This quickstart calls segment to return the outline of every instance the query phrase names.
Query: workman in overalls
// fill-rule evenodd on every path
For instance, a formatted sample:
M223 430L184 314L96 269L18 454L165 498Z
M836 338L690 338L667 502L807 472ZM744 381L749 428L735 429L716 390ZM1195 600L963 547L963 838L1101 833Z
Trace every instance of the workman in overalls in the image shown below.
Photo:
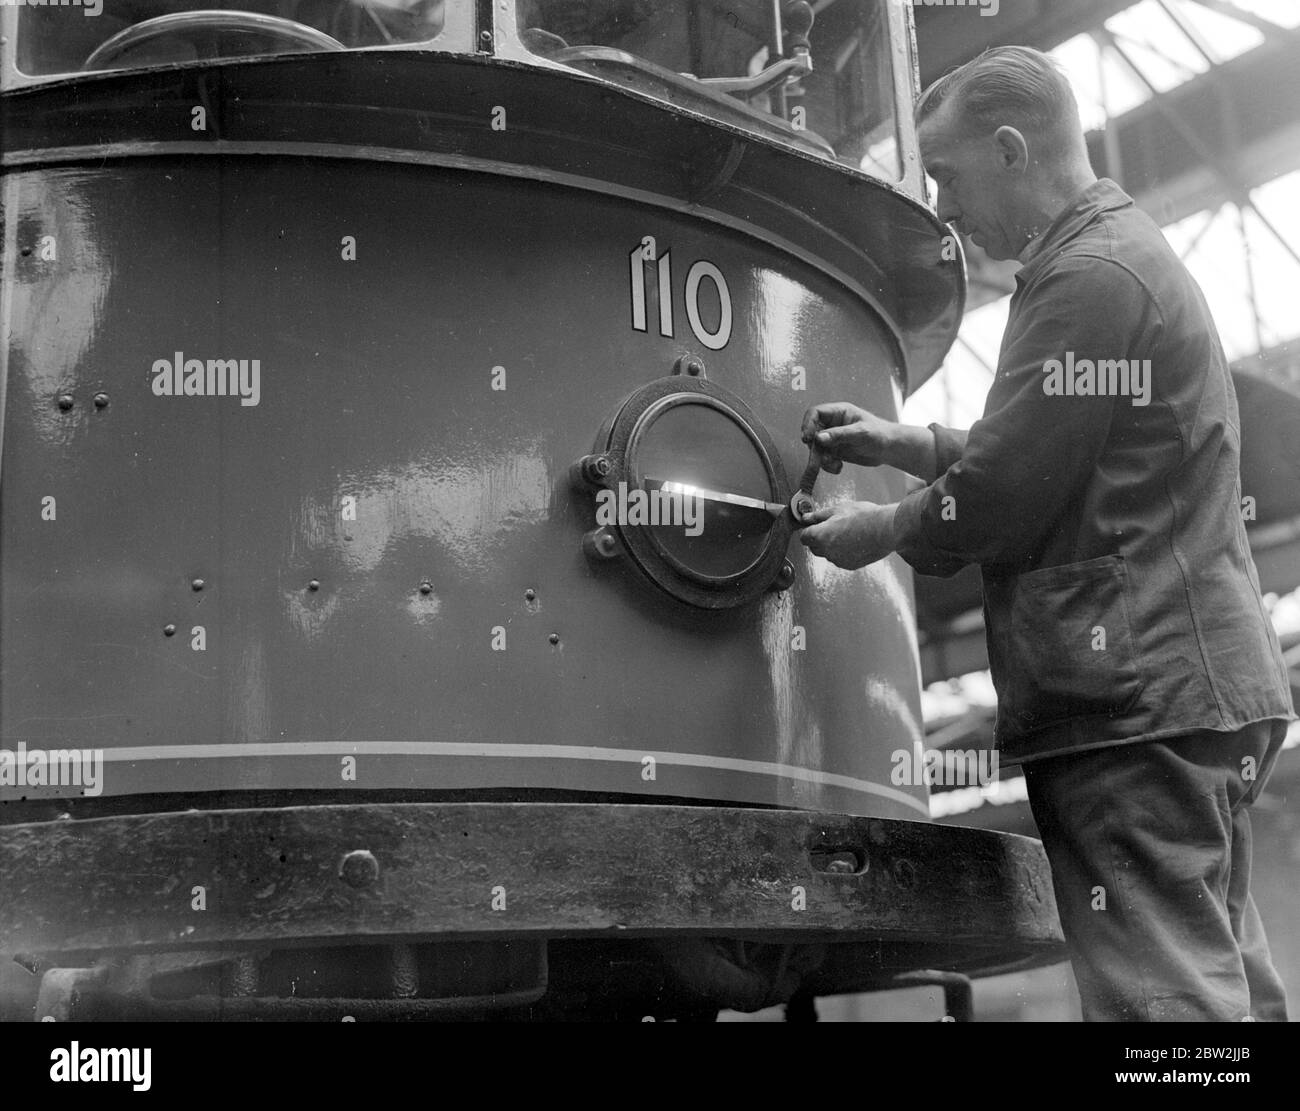
M1222 346L1201 291L1155 225L1117 185L1092 173L1076 104L1068 83L1047 56L1022 47L994 48L931 86L917 107L924 168L938 184L938 215L994 257L1022 262L985 415L967 432L895 424L847 404L818 405L806 414L802 433L835 472L845 463L896 466L929 483L894 505L851 503L822 508L800 538L812 552L850 569L899 553L920 574L945 576L972 562L981 566L990 667L999 698L995 733L1003 764L1022 763L1030 802L1052 869L1056 898L1087 1020L1285 1020L1287 1004L1250 891L1250 804L1261 790L1294 712L1279 643L1264 608L1242 521L1237 403Z

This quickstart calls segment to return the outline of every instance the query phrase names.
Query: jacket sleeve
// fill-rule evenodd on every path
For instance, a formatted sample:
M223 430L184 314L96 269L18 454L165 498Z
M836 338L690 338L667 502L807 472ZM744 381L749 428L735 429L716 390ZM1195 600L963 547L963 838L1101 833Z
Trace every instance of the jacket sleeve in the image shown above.
M1024 301L1009 326L983 417L971 427L957 459L930 485L903 498L893 519L899 554L919 573L948 577L967 564L1021 566L1032 561L1059 523L1062 513L1092 478L1107 439L1117 398L1110 396L1068 396L1048 391L1050 361L1065 364L1071 352L1074 362L1137 358L1146 344L1144 337L1154 308L1144 287L1125 268L1105 258L1068 255L1019 292ZM958 442L943 430L935 435L940 466L950 457Z
M968 436L967 431L950 429L937 423L932 423L928 427L934 436L937 466L937 475L941 475L961 459Z

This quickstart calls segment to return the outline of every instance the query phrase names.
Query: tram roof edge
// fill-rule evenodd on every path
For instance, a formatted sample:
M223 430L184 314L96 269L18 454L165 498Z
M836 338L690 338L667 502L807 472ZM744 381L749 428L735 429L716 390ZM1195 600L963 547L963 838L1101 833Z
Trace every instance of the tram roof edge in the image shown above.
M898 340L904 393L912 393L938 369L957 335L966 297L964 258L944 247L949 231L928 208L896 187L831 160L596 77L484 56L409 51L353 51L264 57L91 73L18 88L0 95L5 168L153 155L246 153L348 157L435 164L539 180L623 196L729 226L797 255L844 284L879 312ZM208 130L190 131L190 107L208 106ZM506 132L491 129L492 109L507 108Z

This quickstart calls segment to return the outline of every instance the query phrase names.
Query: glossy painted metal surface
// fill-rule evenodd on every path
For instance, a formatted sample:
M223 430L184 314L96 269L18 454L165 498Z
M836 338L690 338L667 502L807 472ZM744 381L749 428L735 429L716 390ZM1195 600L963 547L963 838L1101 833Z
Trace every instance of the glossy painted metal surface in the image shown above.
M740 612L701 614L656 594L623 567L591 567L579 548L594 511L566 482L567 469L622 398L691 351L704 357L710 378L744 398L782 446L786 471L800 473L799 417L810 402L846 398L893 413L898 356L885 328L857 298L809 265L719 226L612 197L432 167L317 158L159 156L10 171L4 184L10 297L3 477L0 716L4 746L105 749L104 793L299 788L547 787L719 799L902 817L924 814L924 788L892 786L890 754L920 741L911 586L895 560L852 575L791 547L796 586ZM660 336L653 283L648 331L632 329L628 253L647 235L672 255L675 335ZM156 396L157 361L256 360L257 395ZM724 275L734 315L727 346L708 351L688 325L683 280L701 258ZM820 482L819 497L898 498L898 476L864 471ZM700 282L699 316L706 334L720 326L716 286ZM44 236L57 243L57 260L41 259ZM40 789L3 788L9 800Z
M943 247L949 230L913 197L868 175L616 85L570 71L458 55L360 52L265 58L216 66L173 65L21 89L5 94L5 167L50 166L66 162L93 164L139 154L324 156L409 165L433 165L544 182L631 199L638 206L681 212L764 242L832 277L880 314L903 350L903 389L914 390L937 369L957 334L965 293L961 262ZM209 108L201 127L193 117L196 105Z

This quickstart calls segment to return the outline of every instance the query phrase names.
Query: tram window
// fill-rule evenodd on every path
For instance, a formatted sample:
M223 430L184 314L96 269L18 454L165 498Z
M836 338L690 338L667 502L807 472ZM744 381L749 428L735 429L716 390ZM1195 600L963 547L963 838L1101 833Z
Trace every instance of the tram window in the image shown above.
M311 33L327 36L347 49L424 42L441 32L446 0L100 0L100 10L95 15L91 0L82 0L81 5L20 7L17 40L17 68L30 75L79 72L86 68L114 68L165 64L217 57L237 57L320 49L312 44ZM231 12L228 26L216 20L179 25L165 33L114 49L102 63L86 67L87 59L119 33L157 17L200 12ZM307 29L298 42L283 33L238 22L235 12L276 17Z
M657 76L674 82L667 99L707 114L711 102L729 101L719 118L744 125L744 111L768 134L773 123L794 143L804 131L842 163L892 181L901 178L891 52L885 6L875 0L821 0L810 5L816 17L809 37L812 73L786 79L759 93L708 85L713 79L756 77L770 68L773 0L517 0L519 39L534 53L614 81L626 80L644 91L655 91L642 78ZM611 52L620 51L647 65L637 74Z

